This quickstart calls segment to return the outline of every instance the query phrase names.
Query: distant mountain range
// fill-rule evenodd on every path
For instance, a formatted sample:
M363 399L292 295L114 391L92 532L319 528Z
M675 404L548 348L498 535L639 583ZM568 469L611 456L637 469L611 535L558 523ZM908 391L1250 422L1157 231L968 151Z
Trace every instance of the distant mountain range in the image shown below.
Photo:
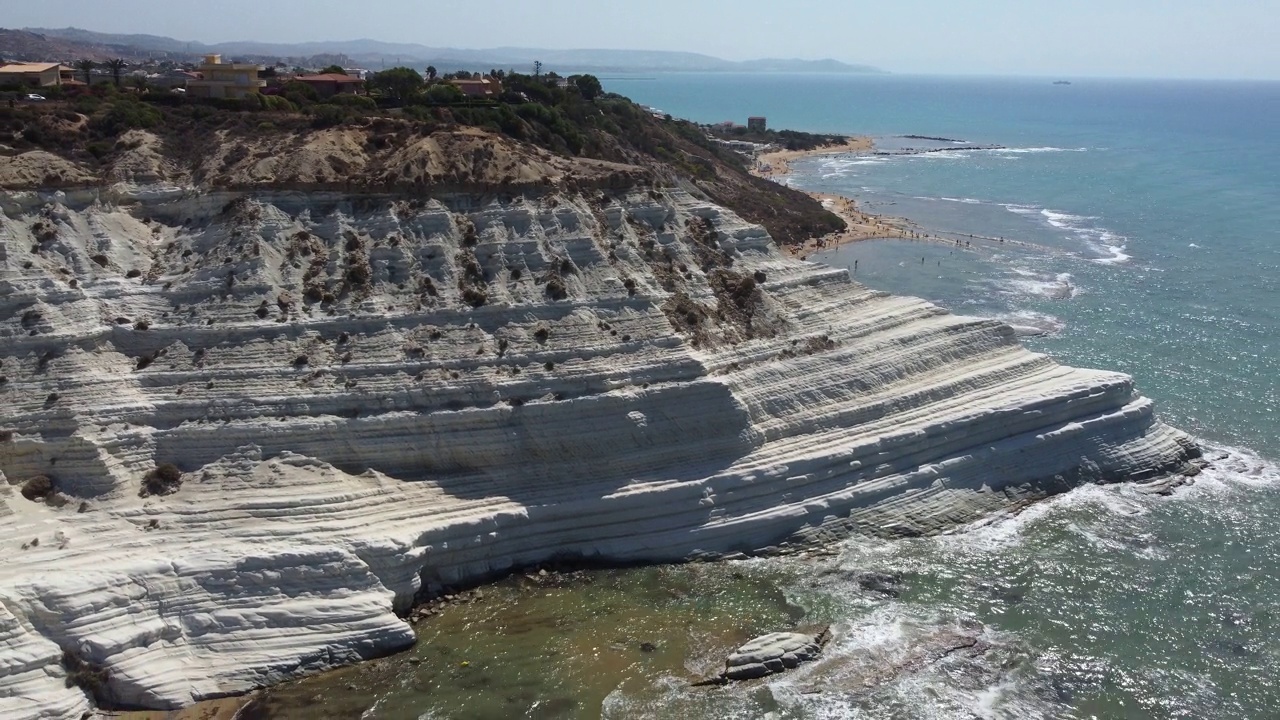
M545 71L568 72L784 72L879 73L883 71L867 65L853 65L833 60L766 59L742 62L730 61L698 53L658 51L583 49L559 50L508 47L484 49L438 48L417 44L391 43L367 39L286 44L247 41L207 44L145 34L108 34L73 28L56 29L27 28L22 31L0 30L0 57L20 59L38 50L42 39L59 60L81 46L84 56L94 57L111 52L132 57L161 56L183 58L212 53L248 58L270 58L302 60L319 56L343 55L371 70L401 64L417 66L433 65L443 72L457 69L530 68L535 61L542 61Z

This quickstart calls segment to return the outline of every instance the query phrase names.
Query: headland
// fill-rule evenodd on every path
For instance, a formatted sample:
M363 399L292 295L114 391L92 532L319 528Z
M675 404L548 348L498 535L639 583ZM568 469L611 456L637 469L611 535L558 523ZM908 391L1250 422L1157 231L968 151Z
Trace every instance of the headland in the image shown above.
M174 709L398 651L416 640L407 618L423 603L476 583L551 561L609 564L679 562L808 547L857 533L896 537L932 534L1087 483L1134 482L1165 489L1199 468L1199 447L1159 419L1125 374L1065 367L1020 346L1011 327L858 286L843 271L799 260L784 250L837 230L856 210L760 179L691 124L654 118L628 102L523 78L529 104L398 109L239 109L121 95L0 115L15 140L0 157L0 395L8 411L0 429L0 543L0 650L19 661L0 667L0 710L8 717L76 716L95 708Z

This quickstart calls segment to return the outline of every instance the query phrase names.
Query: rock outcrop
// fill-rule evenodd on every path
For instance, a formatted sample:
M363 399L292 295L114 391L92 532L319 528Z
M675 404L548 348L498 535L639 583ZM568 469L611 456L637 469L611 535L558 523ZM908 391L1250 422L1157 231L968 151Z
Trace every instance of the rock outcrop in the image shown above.
M1186 468L1199 451L1184 435L1160 423L1126 375L1065 367L1019 346L1013 330L999 322L954 316L926 302L871 291L832 268L785 258L761 228L678 190L515 193L502 197L203 192L152 184L110 189L0 194L0 516L0 715L17 718L73 716L91 705L83 687L120 706L171 708L386 653L414 642L402 615L423 594L553 559L673 561L860 532L897 535L929 533L1082 483L1150 479Z
M778 632L753 639L728 657L723 677L730 681L738 681L756 679L783 672L815 659L821 652L822 637L800 633Z

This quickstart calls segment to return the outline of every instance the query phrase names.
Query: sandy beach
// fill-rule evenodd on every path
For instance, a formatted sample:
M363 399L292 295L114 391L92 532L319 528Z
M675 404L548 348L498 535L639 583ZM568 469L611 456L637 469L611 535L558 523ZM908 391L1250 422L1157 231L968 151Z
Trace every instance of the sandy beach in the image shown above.
M845 196L801 190L823 204L825 208L845 221L846 226L844 230L807 241L803 246L788 246L784 249L791 254L803 258L811 253L858 241L874 239L902 239L951 245L958 244L957 238L940 236L926 231L906 218L866 213L859 209L856 201ZM874 148L872 137L850 136L843 145L832 145L805 151L780 150L759 155L753 174L779 182L792 172L791 163L804 158L853 153L870 153ZM969 237L1005 243L1005 239Z
M804 191L819 201L830 211L845 220L846 226L844 230L807 241L802 247L788 246L787 251L794 255L806 256L810 253L848 243L876 238L924 239L924 234L909 221L903 218L873 215L861 211L854 200L844 196ZM874 148L872 137L850 136L843 145L832 145L805 151L780 150L759 155L754 172L757 176L778 181L791 173L791 163L804 158L853 153L870 153Z
M790 162L799 159L809 157L850 153L864 153L872 151L874 146L872 138L863 136L849 136L843 145L831 145L811 150L794 151L790 150L780 150L764 153L758 156L755 173L762 177L781 177L791 174Z

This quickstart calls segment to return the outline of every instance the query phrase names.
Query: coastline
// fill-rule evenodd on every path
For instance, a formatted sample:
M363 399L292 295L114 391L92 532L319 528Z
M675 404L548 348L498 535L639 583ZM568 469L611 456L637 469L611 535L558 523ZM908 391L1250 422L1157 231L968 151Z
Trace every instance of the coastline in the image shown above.
M936 231L930 232L906 217L873 214L860 210L856 200L843 195L813 191L792 187L818 201L828 210L842 219L846 225L845 229L805 241L803 245L780 245L781 250L790 256L805 260L809 254L867 240L896 239L963 247L965 239L1028 246L1033 245L1024 241L971 234L956 234L944 235ZM781 183L794 172L791 163L804 159L852 153L869 154L874 151L874 139L868 136L849 136L843 145L831 145L802 151L782 150L759 154L750 172L757 177Z
M859 241L874 239L897 239L920 240L936 239L924 233L912 222L904 218L876 215L859 210L856 200L841 195L817 192L794 188L817 200L846 223L846 229L821 237L809 239L801 246L784 246L783 251L793 256L805 257L811 253ZM809 158L852 153L867 154L874 151L874 140L868 136L849 136L843 145L830 145L809 150L781 150L759 154L751 172L758 177L779 182L792 174L791 162Z
M869 136L848 136L844 145L829 145L809 150L778 150L759 154L753 173L759 176L767 178L784 177L791 174L790 162L797 160L817 156L851 153L868 153L874 151L874 140Z

